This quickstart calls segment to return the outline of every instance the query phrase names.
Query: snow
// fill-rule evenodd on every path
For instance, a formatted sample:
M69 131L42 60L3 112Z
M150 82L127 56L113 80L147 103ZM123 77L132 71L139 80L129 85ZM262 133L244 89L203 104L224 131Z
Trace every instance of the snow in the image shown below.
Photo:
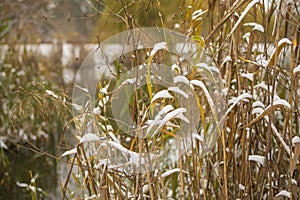
M71 155L77 153L77 148L73 148L73 149L67 151L62 154L61 157L68 156L66 155Z
M173 96L166 90L162 90L158 92L154 95L152 101L151 99L151 103L152 103L156 100L160 98L173 98Z
M197 80L193 80L189 82L192 84L198 86L204 91L205 95L210 106L212 110L213 111L215 107L214 103L206 87L203 83L202 81Z
M45 92L50 96L54 97L54 98L58 99L58 97L54 92L50 90L46 90Z
M205 69L211 72L213 71L217 73L219 73L219 69L218 68L214 66L210 66L205 63L199 63L195 65L197 66L197 67Z
M163 173L162 176L164 178L168 176L169 176L174 173L179 172L181 171L180 168L175 168L170 170L169 170ZM187 171L183 170L182 171L184 173L189 174Z
M290 105L286 100L282 99L277 99L279 100L275 100L273 103L273 105L281 105L287 107L289 110L291 106Z
M155 126L159 125L161 122L161 120L156 121L154 120L148 120L147 119L146 124L150 126L150 125Z
M202 18L199 18L209 10L202 11L204 10L200 9L195 11L192 13L192 20L196 20L197 21L201 19Z
M247 43L249 43L249 39L251 34L248 32L244 34L242 38L246 40Z
M99 115L100 113L100 109L101 108L97 107L93 109L93 113L96 115Z
M293 184L297 186L297 181L294 179L292 179L292 184Z
M151 126L152 129L153 126L157 126L161 124L162 122L162 120L154 120L156 121L152 120L147 120L146 123L147 125ZM178 128L181 126L176 125L169 121L165 124L170 127L174 127Z
M252 107L258 107L265 108L265 105L260 101L255 101L252 105Z
M179 113L179 114L175 116L175 118L180 119L185 122L188 123L190 123L188 119L182 114L184 113Z
M189 80L184 76L180 75L173 78L175 79L173 80L175 84L180 82L184 83L188 85L189 84Z
M261 32L264 33L264 29L262 25L259 24L255 26L252 30L256 30Z
M255 161L262 165L263 167L265 164L265 157L260 155L249 155L248 158L249 161Z
M280 46L284 44L288 44L291 45L292 43L288 38L284 38L282 39L278 42L278 46Z
M2 148L7 150L8 148L2 139L0 137L0 149L2 149Z
M131 78L133 79L126 79L122 84L128 83L129 84L134 84L136 82L136 78Z
M250 100L252 97L252 95L248 93L244 93L242 94L237 97L235 97L229 100L228 102L229 106L231 104L235 105L242 100L249 98Z
M153 49L152 50L150 54L151 57L155 55L157 52L157 51L161 50L165 49L163 50L168 50L166 42L162 42L155 44Z
M89 133L85 134L80 140L80 143L88 142L95 141L100 141L100 137L95 134L91 133Z
M170 120L176 117L178 117L178 115L183 113L187 111L185 108L178 108L166 114L164 118L163 117L163 122L165 123Z
M241 76L250 80L251 81L253 81L253 77L254 77L253 73L242 73Z
M239 189L244 191L245 190L245 186L241 184L239 184Z
M113 146L117 149L126 154L136 154L138 153L129 150L123 146L119 143L112 141L108 141L107 143L111 145L112 146Z
M300 144L300 140L299 136L296 136L292 138L292 144L295 145L296 143Z
M290 154L290 150L288 146L285 142L281 135L277 129L274 125L275 124L271 123L271 128L274 133L278 139L281 143L283 147L287 153L289 156ZM268 116L264 116L264 119L268 122L269 122L269 118ZM293 154L292 152L292 156L293 158Z
M26 183L21 183L17 181L16 184L17 186L23 188L27 188L29 185Z
M226 62L232 62L232 58L230 56L226 56L221 64L222 67Z
M175 22L174 29L176 29L180 28L180 24L176 23Z
M167 105L163 107L161 111L162 112L165 114L166 113L170 112L171 110L175 110L174 109L172 105Z
M273 102L273 106L277 105L281 105L287 107L289 109L290 109L290 105L286 100L282 99L277 99ZM265 110L269 110L270 109L272 105L269 105L269 106L264 109L263 109L259 107L255 108L252 110L252 114L261 114L261 112L263 116L265 114L263 113ZM260 116L256 116L258 117L256 119L260 118Z
M205 141L204 140L204 138L198 134L196 133L194 133L193 132L192 137L200 141L201 142Z
M261 114L264 110L264 109L260 107L257 107L252 110L252 114Z
M120 142L113 133L114 132L108 131L108 135L112 138L112 140L118 143L120 143Z
M256 58L256 62L259 66L260 65L264 67L267 67L269 62L266 60L264 55L261 54L257 56Z
M179 128L181 127L169 121L165 124L169 127Z
M279 47L285 44L291 45L292 43L288 38L285 38L281 39L278 43L278 47ZM277 50L277 48L275 48L272 53L271 56L271 58L273 58Z
M263 26L257 23L253 22L248 22L250 23L245 23L244 26L251 26L255 27L251 30L256 30L262 32L263 34L264 30Z
M290 198L290 192L289 192L285 190L281 190L278 194L277 193L275 197L284 196L288 198Z
M294 67L293 73L296 74L299 72L300 72L300 65L298 65L295 69Z
M83 92L87 93L88 95L89 92L87 88L84 88L80 86L75 83L75 88L77 88Z
M171 105L167 105L161 109L157 115L156 115L154 120L149 120L147 121L148 125L150 125L147 129L147 135L153 127L153 126L157 126L161 124L162 122L161 118L162 118L163 115L171 111L172 110L174 110L174 107Z
M252 0L247 6L243 12L241 14L238 20L230 32L228 36L232 35L233 33L239 25L244 18L248 12L255 4L259 2L259 0Z
M183 117L185 116L183 116L179 115L183 113L187 111L186 110L185 108L178 108L166 114L165 116L162 120L158 127L153 134L153 136L170 120L174 118L179 118L183 120L189 120ZM147 134L150 130L150 126L147 130Z
M263 82L261 83L260 83L254 86L254 90L255 89L259 87L267 91L268 91L268 86ZM269 87L269 88L271 92L273 87L271 86L269 86Z
M178 70L179 73L181 71L179 66L175 64L174 63L171 67L173 71L176 70Z
M181 95L185 98L188 99L188 94L183 91L177 87L169 87L168 90Z

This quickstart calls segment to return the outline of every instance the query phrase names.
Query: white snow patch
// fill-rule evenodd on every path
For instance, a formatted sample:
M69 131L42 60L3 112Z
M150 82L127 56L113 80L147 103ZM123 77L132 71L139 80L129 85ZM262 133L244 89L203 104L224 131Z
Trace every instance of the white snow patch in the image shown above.
M178 70L178 72L181 72L180 67L178 65L174 64L171 66L171 67L173 71L176 70Z
M254 89L259 88L259 87L267 91L268 91L268 86L263 82L260 83L254 86ZM269 91L272 91L273 87L271 86L269 86Z
M239 25L244 18L248 12L255 4L259 2L259 0L252 0L247 6L241 14L238 20L235 24L231 31L230 30L229 36L233 34L233 33Z
M281 46L283 44L287 44L291 45L292 43L288 38L284 38L282 39L278 42L278 46Z
M153 97L151 101L152 104L155 100L156 100L160 98L173 98L173 96L166 90L162 90L158 92L153 96Z
M226 56L222 62L221 65L222 66L227 62L232 62L232 58L230 56Z
M277 193L275 197L283 196L289 198L290 198L290 192L289 192L285 190L281 190L278 194Z
M259 66L260 65L264 67L267 67L269 63L266 59L264 55L261 54L257 56L256 58L256 62Z
M196 20L197 21L201 19L202 18L199 18L209 10L202 11L204 10L200 9L195 11L192 13L192 20Z
M282 39L278 42L278 46L280 46L284 44L286 44L291 45L292 43L288 38L284 38ZM272 53L271 55L271 59L273 57L277 50L276 48L275 48Z
M189 120L182 114L184 113L180 113L173 118L175 118L180 119L185 122L188 123L189 123Z
M184 83L188 85L189 84L189 80L184 76L181 75L174 77L174 81L173 79L174 83L179 83L180 82Z
M158 127L153 134L153 136L169 121L174 118L179 118L183 120L183 121L187 120L187 123L189 123L188 119L184 117L182 113L186 112L186 109L184 108L178 108L174 110L165 115L165 116L162 120ZM151 125L147 130L147 133L149 133Z
M253 81L253 77L254 77L253 73L242 73L241 76L250 80L251 81Z
M255 101L252 105L252 107L258 107L265 108L265 105L260 101Z
M147 129L147 135L153 127L153 126L157 126L161 124L162 124L162 116L171 111L175 109L174 108L172 105L167 105L161 109L157 115L156 115L154 120L148 120L147 123L149 126Z
M256 30L262 32L264 32L264 30L263 26L257 23L253 22L248 22L250 23L245 23L244 26L251 26L254 28L251 30Z
M58 97L54 92L50 90L46 90L45 92L50 96L54 97L54 98L58 99Z
M175 22L174 29L176 29L180 28L180 24L176 23Z
M252 30L256 30L261 32L264 33L264 29L262 25L259 24L255 26Z
M265 164L265 157L264 156L256 155L249 155L248 158L249 161L255 161L264 166Z
M241 184L239 184L239 189L244 191L245 190L245 186Z
M277 99L279 100L275 100L273 103L273 105L282 105L290 109L290 105L286 100L282 99Z
M93 113L96 115L99 115L100 113L100 109L101 108L97 107L93 109Z
M6 141L3 141L0 137L0 149L2 149L2 148L7 150L8 148L6 144L4 142Z
M231 98L233 99L228 100L228 104L230 105L231 104L235 105L242 100L249 98L250 100L252 97L252 95L248 93L244 93L242 94L237 97Z
M198 86L202 89L205 95L210 106L212 111L214 111L215 106L213 101L206 87L202 81L197 80L193 80L189 82L192 84Z
M292 138L292 143L294 146L297 142L298 143L300 144L300 140L299 136L296 136Z
M290 150L288 146L285 142L281 135L277 129L274 125L275 124L271 123L271 127L276 136L281 143L283 147L284 148L288 155L290 155ZM264 116L264 119L269 122L269 118L268 116ZM292 152L292 157L294 156Z
M219 69L218 68L214 66L210 66L205 63L199 63L195 65L198 66L196 67L202 68L209 71L209 72L213 72L211 71L218 73L219 73Z
M299 72L300 72L300 65L298 65L295 69L294 67L293 73L296 74Z
M172 174L178 172L180 172L180 168L176 168L169 170L163 173L162 176L164 178L171 175ZM184 173L189 174L187 171L183 170L181 171Z
M136 82L136 78L131 78L133 79L127 79L121 84L129 83L130 84L134 84Z
M167 43L165 42L162 42L155 44L153 49L152 50L150 54L150 56L154 56L157 52L157 51L162 50L168 50L167 45Z
M91 133L89 133L85 134L80 140L80 143L87 142L96 141L100 141L100 137L95 134Z
M169 87L168 90L181 95L185 98L188 99L188 94L186 93L182 90L177 87Z
M244 34L242 38L246 40L247 43L249 43L249 39L251 34L248 32Z
M201 142L205 141L204 140L204 138L200 135L196 133L194 133L193 132L192 137L200 141Z
M108 130L108 134L112 139L112 140L118 143L120 143L120 142L116 137L113 132L109 131Z
M254 109L253 107L252 114L260 114L265 110L263 108L259 107L255 107Z
M61 157L68 156L66 155L71 155L77 153L77 148L73 148L73 149L67 151L62 154Z

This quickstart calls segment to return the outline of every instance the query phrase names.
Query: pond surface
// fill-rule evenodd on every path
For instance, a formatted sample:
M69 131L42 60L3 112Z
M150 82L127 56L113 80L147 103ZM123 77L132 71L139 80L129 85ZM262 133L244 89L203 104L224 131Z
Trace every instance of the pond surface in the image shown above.
M33 176L38 175L36 182L37 186L47 193L44 199L59 199L60 195L60 191L58 186L59 180L56 170L56 160L48 156L39 154L31 150L16 146L13 145L8 148L10 149L5 151L5 154L9 160L9 164L7 169L5 169L3 174L1 174L1 182L0 199L2 200L13 199L15 200L20 199L24 200L31 199L30 194L24 187L19 187L25 184L29 184L31 179L29 171L32 171ZM47 144L43 142L37 145L44 146L47 152L52 154L54 152L53 145ZM41 193L38 193L38 199L42 199L40 197ZM24 145L24 147L29 147L28 145ZM3 169L0 169L1 173L2 173Z

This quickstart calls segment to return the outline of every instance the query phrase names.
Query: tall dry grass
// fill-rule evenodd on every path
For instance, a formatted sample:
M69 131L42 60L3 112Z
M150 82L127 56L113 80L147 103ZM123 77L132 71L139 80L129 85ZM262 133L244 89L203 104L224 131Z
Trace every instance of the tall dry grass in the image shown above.
M195 147L189 152L184 152L177 162L161 169L144 173L132 173L128 171L120 171L109 165L101 163L97 156L99 141L86 144L82 142L68 148L75 148L65 157L61 158L61 162L68 161L69 169L65 179L61 179L62 199L219 199L300 199L299 181L300 125L299 102L300 28L299 1L286 2L281 0L264 2L243 0L232 1L212 0L206 2L189 0L182 3L176 10L180 12L180 17L174 17L174 24L165 21L164 11L160 7L160 1L137 1L136 3L114 2L122 7L119 11L107 6L110 13L104 16L115 16L129 29L135 27L142 27L144 23L135 21L135 11L153 7L159 13L160 27L170 27L177 23L181 26L178 30L197 41L199 46L204 45L205 51L219 71L219 75L223 81L226 106L222 129L217 131L219 136L216 145L202 157L199 141L195 141ZM167 130L164 126L156 138L159 143L151 145L150 141L131 137L129 141L121 130L114 123L109 112L109 105L104 105L105 93L101 93L107 84L116 84L112 81L99 84L98 102L100 111L96 114L83 111L80 115L74 116L73 121L77 129L75 134L79 140L83 138L82 134L87 128L86 121L92 122L91 130L99 136L114 140L113 136L120 140L125 147L135 152L144 152L150 149L140 147L164 148L167 140L173 137L176 130ZM151 110L151 91L156 92L162 88L150 85L135 92L131 103L133 116L138 125L143 125L143 120L135 114ZM191 70L186 77L191 81L200 79L201 75L198 70ZM204 111L201 106L194 108L198 109L203 119L212 112L208 109ZM200 103L207 109L209 103L197 93ZM171 104L179 108L179 102L166 100L161 105ZM200 9L204 11L202 15L193 18L193 14ZM199 135L207 128L202 124L197 131ZM163 52L159 52L158 56L167 57ZM142 54L144 52L133 52L133 55ZM136 64L140 61L134 60L131 64ZM146 98L141 101L142 96Z

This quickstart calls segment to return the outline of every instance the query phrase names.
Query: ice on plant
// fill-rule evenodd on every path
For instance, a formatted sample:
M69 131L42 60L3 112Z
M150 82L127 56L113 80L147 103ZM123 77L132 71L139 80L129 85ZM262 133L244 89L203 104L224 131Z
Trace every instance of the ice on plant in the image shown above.
M265 159L267 159L263 156L259 155L249 155L248 158L249 161L254 161L262 165L263 167L265 164Z
M155 44L153 49L152 50L150 54L150 56L154 56L159 50L168 50L167 45L167 43L165 42L162 42Z
M160 98L173 98L173 96L166 90L162 90L158 92L153 96L153 97L151 101L152 104L155 100L156 100Z

